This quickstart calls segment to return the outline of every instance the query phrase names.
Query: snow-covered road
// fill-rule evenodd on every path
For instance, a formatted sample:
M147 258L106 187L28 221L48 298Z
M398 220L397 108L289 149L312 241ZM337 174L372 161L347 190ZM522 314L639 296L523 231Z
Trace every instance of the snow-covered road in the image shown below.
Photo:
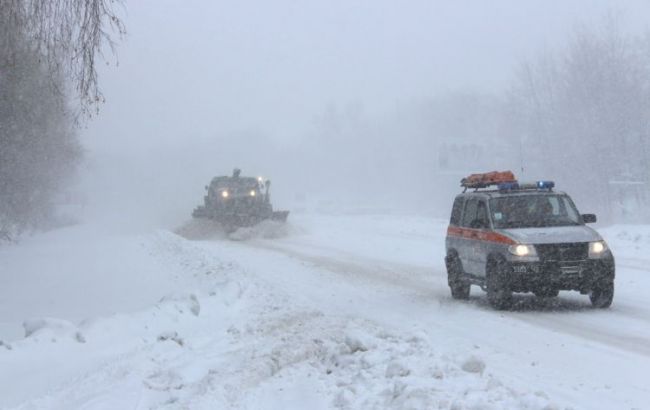
M587 297L573 292L562 292L558 299L541 299L526 295L518 296L516 310L508 312L493 311L488 305L484 293L476 288L472 288L473 298L467 303L455 301L449 295L443 261L445 222L413 218L408 223L389 217L368 217L361 226L358 220L340 221L341 217L304 222L301 226L313 224L310 230L319 234L255 244L337 274L340 280L359 284L360 288L379 288L395 299L371 298L365 316L394 327L436 330L435 344L445 344L446 339L462 339L451 344L467 351L476 345L487 351L491 367L515 381L521 381L575 407L626 408L650 408L650 385L644 379L643 371L650 363L650 305L645 301L650 292L648 271L630 267L628 247L639 246L638 241L620 241L616 235L626 237L616 229L603 232L616 251L622 247L617 280L616 305L605 311L592 309ZM643 241L638 254L645 252Z
M392 215L309 215L293 216L287 230L270 227L240 235L241 242L222 239L191 241L165 231L144 235L96 234L96 230L81 226L55 232L0 251L0 407L5 408L297 408L516 408L650 409L650 387L645 374L650 365L650 306L644 301L650 294L650 227L613 227L602 231L617 256L617 291L612 309L593 310L587 297L563 291L558 299L540 299L527 295L517 296L517 309L503 313L491 310L482 291L473 287L470 302L451 300L443 267L445 221L416 216ZM28 338L18 338L16 330L30 317L50 319L27 321Z

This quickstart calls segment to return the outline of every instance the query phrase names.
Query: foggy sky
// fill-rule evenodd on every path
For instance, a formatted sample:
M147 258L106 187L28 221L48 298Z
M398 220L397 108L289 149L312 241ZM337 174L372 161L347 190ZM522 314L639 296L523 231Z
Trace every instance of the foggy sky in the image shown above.
M168 165L172 165L177 150L191 154L193 145L205 150L206 142L219 135L220 143L238 144L242 133L260 133L287 145L308 137L315 118L332 106L358 105L368 117L378 116L403 102L433 97L451 90L475 90L498 93L507 86L517 62L546 48L559 48L577 23L598 21L608 11L620 16L626 27L637 32L650 24L650 3L644 0L522 1L344 1L172 1L128 0L124 14L128 35L117 47L119 66L109 65L100 71L100 82L107 101L98 117L90 122L83 136L90 158L108 158L119 169L120 162L141 164L136 173L145 172L147 161L151 161L147 182L155 180L157 175L166 175L180 185L186 178L165 174L152 156L164 156ZM202 165L194 169L186 157L185 171L196 176L230 170L235 163Z
M497 91L506 84L517 61L545 47L558 46L577 22L598 19L609 11L622 15L626 23L643 27L650 22L650 3L643 1L467 1L279 1L267 2L155 1L127 1L125 18L129 34L118 49L119 67L108 67L101 74L103 89L108 101L88 135L97 140L128 134L147 139L177 140L222 130L231 131L260 129L279 138L299 137L314 116L330 104L360 101L368 111L380 111L402 100L431 96L446 90L467 88Z

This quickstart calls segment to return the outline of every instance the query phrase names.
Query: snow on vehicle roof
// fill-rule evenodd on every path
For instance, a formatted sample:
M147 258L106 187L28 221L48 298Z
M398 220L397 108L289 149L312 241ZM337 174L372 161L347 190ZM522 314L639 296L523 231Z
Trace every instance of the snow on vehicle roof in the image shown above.
M226 187L230 188L235 187L254 188L258 187L259 183L257 179L253 177L236 177L224 176L214 177L210 184L214 187Z
M568 195L562 191L536 190L483 190L479 191L464 192L457 195L458 196L482 196L490 198L501 197L517 196L534 195Z

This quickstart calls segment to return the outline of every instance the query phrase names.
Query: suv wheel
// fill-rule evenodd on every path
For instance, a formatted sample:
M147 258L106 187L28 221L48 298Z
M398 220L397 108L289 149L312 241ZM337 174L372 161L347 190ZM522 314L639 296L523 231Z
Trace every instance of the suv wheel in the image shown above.
M463 275L462 266L457 256L449 256L447 259L447 264L448 282L451 292L452 297L455 299L459 299L464 300L469 299L471 285L462 277Z
M613 300L614 290L614 282L606 282L597 285L590 293L590 299L593 307L598 308L607 308L611 306Z
M507 266L503 260L499 260L490 262L486 274L486 287L488 300L491 306L496 309L501 310L509 308L512 304L512 292L509 287L507 273L508 275Z

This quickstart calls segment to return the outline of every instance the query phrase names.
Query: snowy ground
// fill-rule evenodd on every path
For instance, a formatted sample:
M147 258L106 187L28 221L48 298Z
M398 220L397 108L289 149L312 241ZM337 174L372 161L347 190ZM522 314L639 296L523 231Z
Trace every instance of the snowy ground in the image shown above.
M89 225L75 226L29 238L17 245L0 247L0 408L107 409L138 408L200 409L205 408L304 409L352 408L441 409L639 409L650 408L650 385L646 380L650 362L650 306L645 299L650 293L650 226L616 226L601 230L617 256L616 301L610 310L592 310L587 297L565 291L554 301L521 295L515 311L497 312L488 307L484 293L474 287L469 303L451 300L443 268L445 221L404 215L292 215L288 227L269 226L237 233L232 239L200 233L200 240L189 240L168 230L136 235Z

